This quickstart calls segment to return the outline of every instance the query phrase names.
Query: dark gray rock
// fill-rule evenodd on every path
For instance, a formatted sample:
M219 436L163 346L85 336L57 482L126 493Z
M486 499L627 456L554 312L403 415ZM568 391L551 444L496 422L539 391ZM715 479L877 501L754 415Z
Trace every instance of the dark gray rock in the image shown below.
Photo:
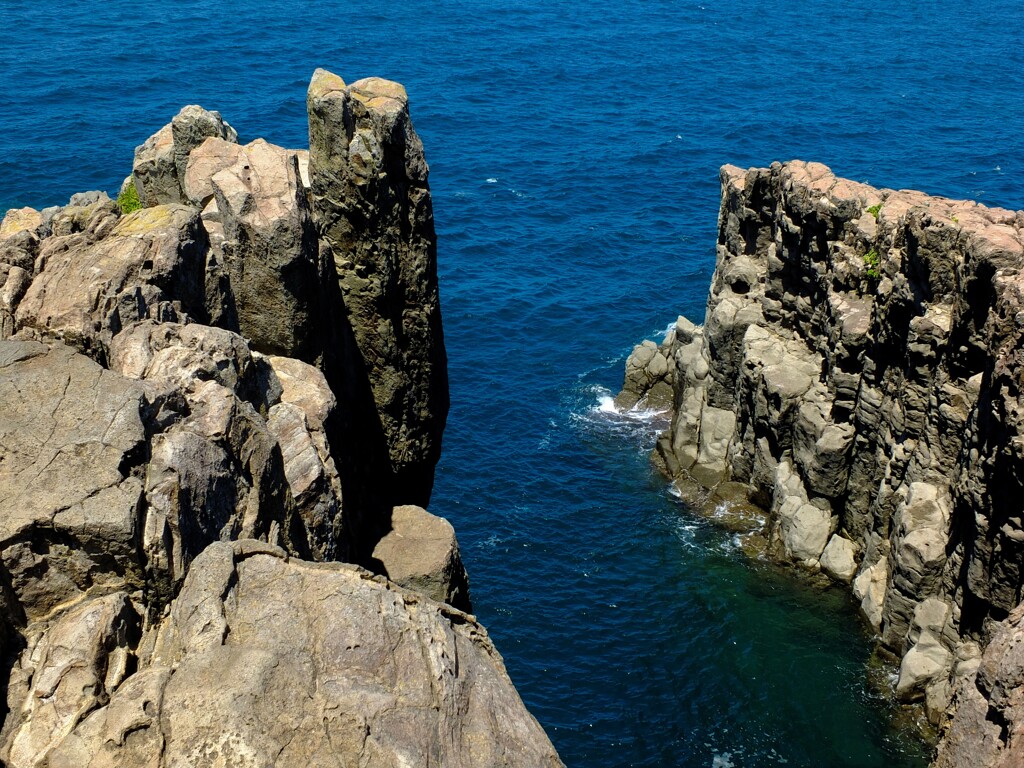
M342 338L351 337L348 359L337 364L359 380L349 382L353 401L369 399L353 416L355 431L368 439L376 432L383 443L377 469L380 486L402 490L402 497L383 501L427 505L448 410L447 368L437 284L436 243L426 165L421 142L412 126L405 89L398 83L372 78L347 85L338 76L318 69L310 84L307 99L310 128L309 174L315 220L326 257L333 263L344 308ZM367 405L375 411L371 420L363 410Z
M1024 525L1019 501L1024 495L1024 392L1019 383L1024 364L1024 280L1024 214L905 191L894 192L836 178L824 165L796 161L763 169L723 168L717 261L703 327L681 320L670 354L675 361L672 427L658 442L658 461L683 487L745 484L751 499L770 511L768 552L849 583L884 645L904 658L896 690L904 700L922 700L933 723L943 722L961 657L1017 605L1024 590ZM636 377L636 365L627 366L627 391Z

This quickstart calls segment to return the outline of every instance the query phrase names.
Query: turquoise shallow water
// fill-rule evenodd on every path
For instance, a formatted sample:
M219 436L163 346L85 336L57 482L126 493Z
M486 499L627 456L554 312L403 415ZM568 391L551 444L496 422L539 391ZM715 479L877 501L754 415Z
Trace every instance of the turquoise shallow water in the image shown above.
M821 594L770 568L745 564L729 537L688 514L649 471L645 454L657 425L620 420L599 409L600 398L621 383L621 366L633 343L662 329L678 312L700 317L713 264L720 164L759 165L795 157L818 160L855 179L1024 209L1024 16L1019 0L962 3L698 2L595 0L585 6L543 2L278 2L186 0L157 4L83 0L59 11L20 0L0 2L0 207L62 203L75 190L115 189L130 169L132 149L188 102L220 110L246 140L259 136L290 146L305 145L304 89L315 66L326 66L350 80L373 74L404 82L431 162L453 406L432 507L458 527L476 607L501 649L513 679L569 766L914 766L923 764L922 749L891 731L886 706L869 692L863 673L869 649L853 608L838 591Z

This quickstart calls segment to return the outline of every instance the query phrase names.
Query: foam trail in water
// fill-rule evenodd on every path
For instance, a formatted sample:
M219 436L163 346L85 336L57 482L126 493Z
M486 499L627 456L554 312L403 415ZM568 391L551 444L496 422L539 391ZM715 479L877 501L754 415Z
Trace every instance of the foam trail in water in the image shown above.
M597 404L591 408L591 412L616 416L626 420L642 422L651 422L658 419L667 420L668 414L665 410L643 408L636 406L627 409L621 408L617 405L611 392L603 387L595 386L593 390L597 396Z

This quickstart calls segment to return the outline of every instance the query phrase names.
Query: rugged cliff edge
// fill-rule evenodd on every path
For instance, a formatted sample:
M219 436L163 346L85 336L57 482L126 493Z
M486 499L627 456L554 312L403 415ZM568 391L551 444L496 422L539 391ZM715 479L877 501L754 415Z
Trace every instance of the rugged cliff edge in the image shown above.
M1024 754L1024 661L1020 656L1024 542L1024 214L838 179L821 164L792 162L761 169L723 168L717 259L703 326L681 317L662 343L645 342L630 355L619 405L671 406L673 421L657 445L656 459L685 495L747 530L747 547L848 583L882 644L901 658L896 694L906 701L921 700L932 722L949 728L938 755L939 766L1018 765Z
M427 167L402 85L374 78L351 83L319 69L309 86L310 149L290 151L258 139L244 145L219 114L191 105L139 147L117 203L102 193L75 195L66 207L10 210L0 225L0 650L5 694L0 759L7 766L511 766L561 765L545 734L523 705L485 631L470 613L468 586L452 525L426 511L449 405Z

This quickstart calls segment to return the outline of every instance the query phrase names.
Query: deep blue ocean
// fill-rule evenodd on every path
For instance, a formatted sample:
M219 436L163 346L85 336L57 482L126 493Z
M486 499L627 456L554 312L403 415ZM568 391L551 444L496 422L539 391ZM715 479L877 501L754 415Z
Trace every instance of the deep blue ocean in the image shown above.
M591 0L587 4L493 0L303 2L79 0L57 6L23 0L1 0L0 16L0 207L60 205L76 190L115 190L131 168L133 149L189 102L220 110L246 142L258 136L286 146L306 147L305 89L314 68L322 65L350 81L373 74L405 83L431 168L453 404L431 509L455 523L469 571L475 608L493 636L526 703L544 725L569 768L633 766L922 766L927 749L893 729L890 707L865 682L870 645L849 599L839 590L820 592L771 567L746 562L728 535L710 527L674 500L645 458L657 424L618 418L600 405L621 383L623 361L634 343L662 331L680 312L700 320L713 264L721 164L758 165L795 158L820 161L856 180L1024 209L1024 3L1020 0L960 2Z

